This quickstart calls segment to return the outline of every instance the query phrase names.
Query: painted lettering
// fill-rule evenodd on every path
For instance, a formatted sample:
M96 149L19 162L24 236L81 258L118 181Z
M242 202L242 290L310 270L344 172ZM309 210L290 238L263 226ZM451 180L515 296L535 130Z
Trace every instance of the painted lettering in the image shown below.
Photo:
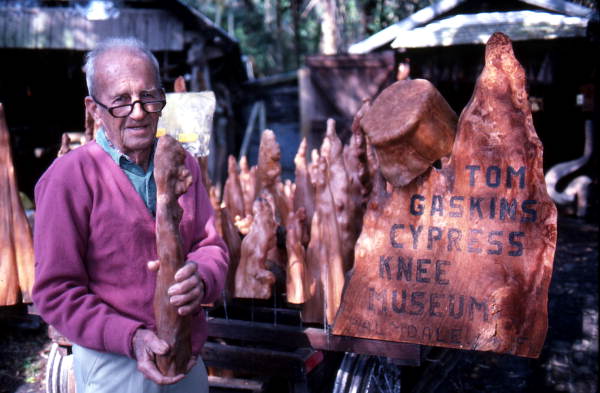
M496 210L496 199L495 197L491 197L489 203L489 219L493 219L495 218Z
M390 263L392 259L392 256L380 256L379 267L379 274L380 278L384 279L384 272L386 273L385 277L389 280L393 279L392 278L391 275L391 270Z
M430 342L432 341L432 331L430 327L424 327L422 330L421 340L426 340Z
M523 246L522 242L517 239L526 235L525 234L524 232L510 232L509 235L509 241L510 245L514 246L516 248L509 251L507 255L514 256L522 256L523 252Z
M513 221L517 220L516 219L517 203L516 199L512 199L510 202L505 198L500 198L500 207L499 220L505 220L507 216Z
M452 328L451 330L450 328L449 342L453 344L461 344L462 329L460 328Z
M367 310L379 314L387 314L389 309L396 315L408 314L414 316L428 316L442 319L448 317L454 320L468 319L469 320L480 320L484 322L488 322L489 316L488 307L486 301L462 294L445 294L437 292L414 291L412 292L408 289L397 289L389 291L385 290L380 291L375 288L369 288L369 298Z
M390 242L393 248L403 248L402 244L397 242L396 239L396 232L401 229L405 228L404 224L393 224L390 230Z
M438 301L440 297L444 297L444 295L442 294L432 293L430 294L429 305L429 314L430 316L443 317L443 313L439 311L441 305L442 304Z
M415 194L411 196L410 205L410 214L417 216L419 216L423 214L424 210L423 204L418 202L421 202L425 200L425 197L419 194Z
M491 166L487 168L486 173L486 185L491 188L496 188L500 185L501 181L501 168L500 168L496 166Z
M468 165L467 164L466 169L469 170L469 184L471 187L475 186L475 172L481 169L481 167L477 165Z
M475 311L481 312L482 313L483 321L487 322L488 320L488 309L487 305L485 301L480 302L475 299L474 297L470 297L470 302L468 319L472 321L474 318Z
M428 228L428 235L427 248L428 250L432 250L433 246L433 242L441 240L442 236L442 229L438 227L433 226ZM435 236L434 234L435 231Z
M478 214L478 218L483 219L483 214L481 208L481 203L483 200L483 198L470 197L470 201L469 210L470 218L474 218L474 212L475 210Z
M464 310L464 296L462 295L458 295L458 299L459 303L458 308L456 311L455 300L455 295L448 295L449 301L449 316L455 319L459 319L463 316Z
M369 289L369 293L368 310L373 311L371 310L376 310L375 305L375 301L381 302L381 309L380 309L383 314L387 313L387 290L383 289L382 291L378 291L376 288L370 287Z
M399 291L396 290L392 291L392 310L396 313L397 313L401 314L406 312L407 291L403 290L401 291L402 301L400 307L398 304L398 292Z
M449 215L450 217L461 218L463 215L463 209L462 202L464 202L464 197L462 196L452 196L450 199L450 208L456 210L450 211ZM458 205L457 202L461 202Z
M404 258L402 257L398 257L398 267L396 280L401 281L403 275L406 281L411 281L412 273L412 257L410 257L406 258L406 263Z
M507 170L506 183L506 188L512 188L512 183L513 185L512 178L513 176L518 175L519 177L519 188L524 190L525 186L525 173L526 167L521 167L517 170L515 170L512 166L508 166Z
M518 186L521 190L525 188L526 167L523 166L516 169L510 165L506 167L505 176L505 182L504 184L506 188L513 188L513 184L518 180ZM493 165L485 168L485 185L491 188L498 188L502 183L503 169L498 166ZM468 171L469 180L469 184L471 187L475 187L477 182L477 173L483 169L478 165L468 165L464 168Z
M432 198L432 202L430 214L432 216L436 213L438 213L439 217L444 215L443 206L443 200L441 195L434 195Z
M461 239L462 235L462 233L460 229L454 228L449 228L447 234L447 238L448 242L447 247L447 251L451 251L454 249L458 251L462 251L461 250L459 243Z
M521 218L521 222L535 222L537 218L537 211L534 209L529 207L529 206L533 206L537 204L537 200L526 200L522 202L521 208L522 210L525 215Z
M412 248L416 250L418 247L419 236L423 228L423 226L419 225L416 229L411 223L409 226L413 240L413 244Z
M409 311L409 314L414 315L422 315L424 310L425 305L422 301L425 295L425 292L421 291L416 291L411 294L411 306L417 307L415 311Z
M430 259L418 259L417 262L416 273L416 277L415 277L417 282L427 283L431 281L430 280L429 278L424 275L426 275L428 271L426 266L423 265L428 265L432 264Z
M443 278L446 273L446 270L443 269L443 266L450 266L451 262L450 261L442 260L437 260L436 262L435 277L435 283L439 284L440 285L448 285L449 281Z
M490 255L501 255L502 253L502 243L499 241L494 239L495 236L501 236L503 235L503 231L490 231L488 235L488 243L493 246L496 246L496 249L488 249L487 252Z
M483 231L479 229L475 228L471 228L473 229L469 229L469 238L467 244L467 251L470 253L474 253L479 254L483 251L482 250L478 245L478 240L476 236L483 233Z

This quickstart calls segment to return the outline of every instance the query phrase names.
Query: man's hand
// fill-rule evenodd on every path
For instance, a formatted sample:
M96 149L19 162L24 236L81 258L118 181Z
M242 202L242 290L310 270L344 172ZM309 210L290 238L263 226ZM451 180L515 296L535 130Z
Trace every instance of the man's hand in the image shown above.
M193 262L189 261L177 271L174 278L175 282L168 290L168 294L170 298L170 303L178 308L178 314L182 316L188 315L193 313L200 309L202 300L204 296L205 292L204 284L197 271L197 265ZM159 267L159 261L152 261L148 263L148 269L155 272Z
M185 375L181 374L173 377L168 377L161 374L156 365L155 360L155 355L165 355L169 350L169 346L165 341L158 338L152 330L142 329L137 329L134 335L132 342L134 353L137 360L137 369L149 379L158 384L162 385L173 384L183 379Z

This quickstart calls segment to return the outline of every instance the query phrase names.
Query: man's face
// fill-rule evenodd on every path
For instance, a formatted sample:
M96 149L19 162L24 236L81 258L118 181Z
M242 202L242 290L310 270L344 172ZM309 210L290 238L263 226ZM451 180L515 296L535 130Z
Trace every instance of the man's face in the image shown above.
M137 52L121 49L115 49L104 53L97 59L96 64L94 97L99 102L110 108L131 103L138 100L149 101L164 99L162 92L159 88L151 62L144 56ZM96 121L100 123L104 129L108 138L121 152L130 156L136 161L136 156L147 157L151 150L155 136L160 113L148 113L144 111L139 103L135 104L132 112L127 117L119 118L113 116L104 108L96 103L91 97L87 97L85 101L88 109Z

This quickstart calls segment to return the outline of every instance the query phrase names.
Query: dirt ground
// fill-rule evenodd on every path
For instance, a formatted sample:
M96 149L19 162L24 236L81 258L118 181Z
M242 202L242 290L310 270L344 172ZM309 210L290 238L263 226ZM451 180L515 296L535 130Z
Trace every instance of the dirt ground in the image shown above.
M428 378L414 380L401 390L406 392L469 393L473 392L502 393L547 392L591 393L597 392L598 374L598 222L592 223L577 219L560 217L558 231L559 235L553 275L549 296L549 328L544 348L539 359L529 359L481 352L459 351L433 351L422 367L416 370L403 369L403 376L414 379L414 375L427 375ZM45 391L44 380L45 366L49 351L49 343L45 326L34 318L23 316L23 310L16 308L0 308L0 393L41 393Z

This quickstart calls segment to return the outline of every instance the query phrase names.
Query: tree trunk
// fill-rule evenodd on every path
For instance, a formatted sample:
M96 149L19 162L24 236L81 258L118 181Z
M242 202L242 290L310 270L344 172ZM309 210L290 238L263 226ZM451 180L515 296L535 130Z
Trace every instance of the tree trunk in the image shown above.
M299 13L300 1L298 0L292 0L291 3L293 23L294 39L294 51L295 57L294 57L296 68L300 68L301 58L300 33L300 11Z
M364 30L365 36L370 36L375 32L370 25L374 22L374 17L375 11L377 7L377 0L366 0L363 4L361 11L361 20Z
M282 25L282 18L283 8L280 0L275 0L275 29L276 33L275 46L275 58L277 63L276 68L276 72L283 72L285 68L285 55L284 44L283 40L285 39L283 30Z
M320 0L321 6L321 32L320 53L327 55L332 55L337 54L339 43L339 32L336 23L337 4L335 0Z

